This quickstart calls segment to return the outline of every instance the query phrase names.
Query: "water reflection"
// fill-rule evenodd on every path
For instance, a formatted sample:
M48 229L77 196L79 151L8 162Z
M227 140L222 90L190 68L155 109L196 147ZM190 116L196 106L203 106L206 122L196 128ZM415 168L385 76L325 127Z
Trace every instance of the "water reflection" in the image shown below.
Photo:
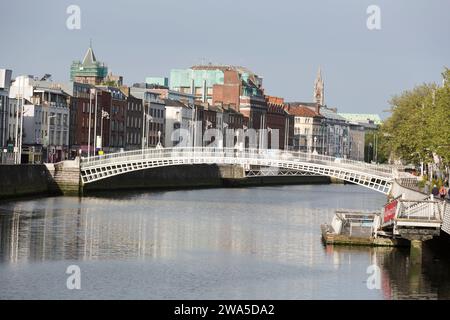
M12 202L0 204L0 285L6 289L0 296L35 298L35 293L29 291L26 283L9 279L20 279L29 274L37 274L44 278L48 276L47 270L60 270L58 263L67 261L84 265L92 270L91 279L101 279L105 286L101 292L98 283L81 294L114 298L165 298L256 299L343 298L356 299L449 298L449 262L443 253L425 249L423 269L410 269L408 249L323 246L320 240L320 224L329 221L336 208L375 210L386 201L383 196L355 186L331 186L293 186L264 188L200 190L133 194L124 193L84 198L61 197ZM368 290L366 286L367 266L377 264L382 272L382 290ZM105 272L112 264L118 273L110 279ZM37 279L42 286L51 287L52 281ZM67 291L55 291L53 298L65 295ZM130 289L127 295L115 288ZM129 276L137 272L141 277Z
M125 259L130 258L174 257L182 251L206 248L209 250L234 252L284 260L299 260L297 244L301 244L310 264L314 264L314 257L312 253L317 246L318 233L309 226L322 224L326 216L331 216L333 210L298 208L295 213L282 206L263 204L253 204L255 212L245 212L242 203L227 203L226 210L214 201L204 201L200 204L185 200L172 198L167 200L163 197L150 200L143 198L124 199L94 198L51 198L22 203L11 203L1 208L0 223L2 230L0 237L0 261L14 263L30 261L63 260ZM198 215L198 210L209 213L203 216Z
M339 264L341 260L351 259L351 256L358 252L363 252L368 255L370 263L377 265L381 271L381 291L384 299L450 299L450 263L448 251L444 252L437 249L450 245L450 241L443 239L436 239L424 244L424 256L422 265L414 264L410 264L409 253L409 248L405 247L398 248L382 247L371 248L359 247L355 247L327 246L327 254L332 255L335 264Z

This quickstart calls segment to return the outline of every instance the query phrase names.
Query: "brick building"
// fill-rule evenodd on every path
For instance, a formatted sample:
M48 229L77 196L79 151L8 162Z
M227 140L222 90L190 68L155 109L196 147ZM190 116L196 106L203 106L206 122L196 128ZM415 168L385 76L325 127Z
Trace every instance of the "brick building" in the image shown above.
M69 103L71 111L70 116L70 154L72 158L79 154L81 149L81 155L86 156L90 145L91 155L94 155L97 151L101 149L105 151L109 151L110 133L110 123L109 115L111 111L111 96L110 92L100 89L88 84L72 82L64 86L65 90L69 95ZM89 127L89 119L90 121L90 130Z
M142 132L143 114L142 99L135 96L130 92L130 88L124 88L123 91L127 97L126 123L126 128L125 132L126 136L125 141L125 150L133 150L137 149L142 148Z
M125 94L117 87L105 86L98 86L97 88L102 90L102 92L108 92L110 95L110 111L108 112L109 116L109 121L110 125L109 136L108 152L117 152L125 148L125 140L126 122L127 102L127 98ZM101 110L97 111L101 114Z
M271 96L266 96L267 108L267 113L266 117L267 121L267 130L269 131L268 138L268 147L272 149L274 148L279 149L286 149L288 145L289 127L289 116L284 109L284 99L282 98ZM276 135L274 130L278 130L278 143L272 143L272 137Z

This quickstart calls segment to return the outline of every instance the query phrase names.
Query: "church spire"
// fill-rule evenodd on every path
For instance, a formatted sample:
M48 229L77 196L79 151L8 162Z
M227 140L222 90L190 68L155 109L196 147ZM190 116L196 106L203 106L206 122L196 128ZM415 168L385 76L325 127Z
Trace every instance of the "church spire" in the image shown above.
M91 65L95 64L96 60L96 58L92 48L92 41L90 38L90 45L83 59L82 64L85 65Z
M314 101L320 105L324 105L324 82L322 78L320 65L319 67L316 79L314 85L314 96L313 94Z

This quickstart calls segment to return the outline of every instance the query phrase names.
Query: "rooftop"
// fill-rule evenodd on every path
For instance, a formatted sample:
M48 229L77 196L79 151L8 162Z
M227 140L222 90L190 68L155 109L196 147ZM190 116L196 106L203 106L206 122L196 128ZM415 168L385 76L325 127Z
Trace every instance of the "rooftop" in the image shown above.
M314 110L309 107L300 105L288 105L286 111L291 115L297 116L300 117L322 117L322 115L318 113Z
M366 114L360 113L362 114L356 113L340 113L338 114L346 119L346 120L355 122L364 123L373 123L377 125L379 125L383 122L378 114Z
M184 103L178 100L168 99L163 99L164 102L166 106L179 107L187 107Z
M325 118L334 120L343 121L347 121L347 120L336 112L336 109L333 109L325 107L321 107L320 110L320 112Z

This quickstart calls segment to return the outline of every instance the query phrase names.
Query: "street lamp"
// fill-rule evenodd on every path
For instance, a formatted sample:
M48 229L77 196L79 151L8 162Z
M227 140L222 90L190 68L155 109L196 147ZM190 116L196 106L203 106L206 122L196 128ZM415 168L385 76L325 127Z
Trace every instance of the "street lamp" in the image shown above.
M150 127L149 123L153 123L153 118L149 113L145 114L146 122L146 146L148 149L149 145L149 141Z
M161 132L162 131L158 130L158 142L156 146L157 149L161 149L162 148L161 139Z
M94 92L95 98L95 112L97 112L97 91L94 87L94 89L90 88L89 93L89 108L88 127L88 152L87 154L88 162L90 157L91 151L91 136L92 108L92 95ZM96 124L97 114L95 114L95 126ZM96 128L93 129L95 129L94 134L96 134ZM96 144L94 141L94 145Z
M347 157L346 151L347 147L346 149L347 143L347 137L343 137L343 143L342 150L343 158L346 159Z
M318 154L316 149L317 137L318 136L314 136L314 147L313 154L317 155Z
M47 118L47 162L49 162L49 153L50 141L49 136L50 138L50 119L56 117L56 114L52 115L49 114Z
M100 147L103 152L103 119L109 119L109 113L103 110L103 107L101 110L101 130Z

